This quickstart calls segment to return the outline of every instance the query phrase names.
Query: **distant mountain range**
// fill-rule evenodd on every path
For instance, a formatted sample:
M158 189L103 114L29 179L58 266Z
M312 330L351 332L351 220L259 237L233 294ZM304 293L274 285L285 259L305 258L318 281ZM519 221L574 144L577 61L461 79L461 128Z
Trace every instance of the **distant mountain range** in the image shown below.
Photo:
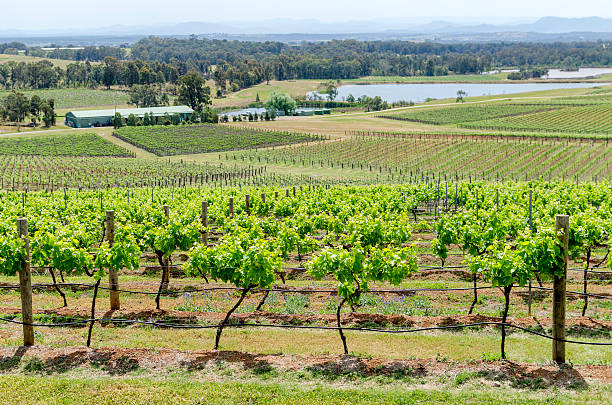
M386 39L456 41L474 41L493 40L524 41L581 40L612 39L612 19L599 17L576 18L544 17L531 22L520 22L501 24L460 24L456 22L418 19L375 20L361 21L327 22L305 19L299 20L277 19L254 22L250 21L240 21L223 23L201 22L188 22L164 25L134 26L118 25L92 29L20 30L0 30L0 40L21 40L30 44L40 44L54 42L60 44L70 43L82 45L96 43L96 38L105 43L112 43L116 41L131 42L148 35L167 36L177 37L195 35L202 37L249 40L253 41L274 40L286 42L313 41L352 38L363 40Z

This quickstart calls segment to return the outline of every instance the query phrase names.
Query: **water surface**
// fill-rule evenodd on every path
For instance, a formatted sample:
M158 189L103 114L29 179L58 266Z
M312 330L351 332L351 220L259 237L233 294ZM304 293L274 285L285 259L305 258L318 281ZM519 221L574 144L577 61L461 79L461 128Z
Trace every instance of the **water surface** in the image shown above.
M338 88L337 100L345 100L350 94L357 98L363 95L371 97L380 96L384 101L393 102L403 100L407 101L422 102L429 98L437 99L454 98L459 90L465 91L468 97L509 94L535 91L576 88L586 88L606 85L610 83L412 83L408 84L386 84L344 85ZM311 98L316 92L311 92L307 94ZM319 96L326 100L326 93Z

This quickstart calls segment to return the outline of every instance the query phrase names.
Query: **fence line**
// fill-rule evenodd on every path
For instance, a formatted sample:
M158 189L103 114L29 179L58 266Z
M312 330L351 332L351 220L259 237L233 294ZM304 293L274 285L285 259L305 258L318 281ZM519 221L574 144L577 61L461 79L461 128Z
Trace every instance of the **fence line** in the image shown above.
M332 330L338 331L339 329L353 331L398 334L438 330L461 329L470 327L485 326L502 326L514 328L527 333L555 341L569 343L584 345L603 346L612 346L612 342L590 342L561 339L557 338L516 325L502 322L477 322L468 324L427 327L407 329L390 329L347 327L298 325L254 324L226 324L222 326L226 328L268 328L291 329ZM21 325L25 325L35 327L65 327L83 325L91 322L110 323L141 324L163 328L184 329L216 329L222 325L195 325L175 324L150 321L107 318L94 318L56 324L26 323L12 319L4 318L0 318L0 321Z
M424 288L402 289L371 289L363 293L383 293L398 294L398 295L416 292L434 292L457 291L473 291L475 287L457 287L455 288ZM337 293L337 289L321 289L299 288L274 288L268 289L254 288L249 291L256 292L297 293L305 294L320 293ZM169 291L162 291L159 295L174 296L182 294L195 293L214 291L243 291L245 288L229 286L219 286L217 287L208 287L200 289ZM33 284L31 288L35 289L56 287L85 287L90 290L96 286L94 284L76 283L60 283L52 284ZM591 297L599 299L612 300L612 296L601 295L568 290L567 293L571 294ZM122 289L112 289L114 291L132 294L153 295L157 295L158 292L143 291ZM1 285L0 289L7 289L20 290L19 285ZM547 287L531 286L532 289L548 291L552 291L552 289ZM494 286L481 286L476 288L477 290L494 289ZM111 290L112 288L100 285L98 288L102 290ZM514 290L528 290L530 287L522 287Z

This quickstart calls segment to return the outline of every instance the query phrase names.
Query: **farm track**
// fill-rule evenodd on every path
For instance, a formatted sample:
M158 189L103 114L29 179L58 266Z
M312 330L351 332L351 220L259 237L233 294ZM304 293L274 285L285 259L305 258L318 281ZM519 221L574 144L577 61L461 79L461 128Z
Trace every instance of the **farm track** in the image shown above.
M99 130L101 131L97 131L97 135L106 140L135 154L135 158L146 159L157 159L156 155L141 148L124 141L112 135L112 131Z

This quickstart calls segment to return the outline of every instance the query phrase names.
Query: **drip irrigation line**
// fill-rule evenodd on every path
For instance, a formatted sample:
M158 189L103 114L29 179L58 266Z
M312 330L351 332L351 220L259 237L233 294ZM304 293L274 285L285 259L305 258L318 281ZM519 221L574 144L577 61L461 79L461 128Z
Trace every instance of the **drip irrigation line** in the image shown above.
M351 331L385 333L398 334L440 330L459 329L481 326L504 326L513 328L541 337L556 341L583 345L612 346L612 342L589 342L561 339L528 329L517 325L500 322L477 322L468 324L452 325L406 329L386 329L351 327L343 327L340 329ZM216 329L222 325L187 325L175 324L152 321L148 321L124 319L104 318L85 319L76 321L52 324L30 323L26 323L12 319L4 318L0 318L0 321L21 325L36 327L68 327L86 324L91 322L110 323L140 324L164 328L183 329ZM338 331L340 327L327 326L291 325L262 324L225 324L223 328L247 328L251 327L289 329L333 330Z
M612 300L612 296L599 295L597 294L585 293L577 291L573 291L567 290L566 293L569 294L580 295L585 296L602 299ZM553 289L551 288L535 286L533 286L530 288L541 290L549 291L553 291Z
M371 289L365 293L375 293L405 294L416 292L434 292L457 291L473 291L475 287L458 287L454 288L425 288L403 289ZM284 288L270 289L254 288L249 291L257 292L296 293L306 294L317 293L337 293L337 289L310 289ZM217 287L208 287L200 289L173 291L162 291L160 295L172 296L184 294L196 293L214 291L241 291L245 288L228 286L219 286ZM82 283L58 283L56 284L32 284L33 289L57 287L85 287L88 289L93 289L95 285ZM99 289L106 290L111 290L130 294L157 295L159 292L155 292L121 289L112 289L109 287L99 286ZM567 290L567 294L581 295L601 299L612 300L611 296ZM0 289L7 289L18 290L21 288L17 285L3 285ZM547 287L531 286L532 289L548 291L552 291L552 289ZM475 290L483 290L496 288L493 286L478 286ZM523 289L528 289L528 287L523 287Z
M432 291L436 292L451 291L473 291L474 287L459 287L457 288L439 288L391 289L373 289L366 292L375 293L394 293L398 294L416 292L423 292ZM337 289L279 289L270 289L254 288L249 291L256 292L300 293L306 294L309 293L337 293ZM218 287L208 287L200 289L176 291L163 291L160 295L173 295L213 291L241 291L245 288L228 286L220 286ZM73 286L86 287L89 289L94 288L94 285L81 283L59 283L55 284L33 284L32 288L68 287ZM157 295L158 292L141 291L121 289L112 289L109 287L99 286L99 289L106 290L111 290L124 293L150 295ZM0 286L0 289L13 289L17 290L21 287L17 285ZM482 286L477 288L478 290L495 288L492 286Z

